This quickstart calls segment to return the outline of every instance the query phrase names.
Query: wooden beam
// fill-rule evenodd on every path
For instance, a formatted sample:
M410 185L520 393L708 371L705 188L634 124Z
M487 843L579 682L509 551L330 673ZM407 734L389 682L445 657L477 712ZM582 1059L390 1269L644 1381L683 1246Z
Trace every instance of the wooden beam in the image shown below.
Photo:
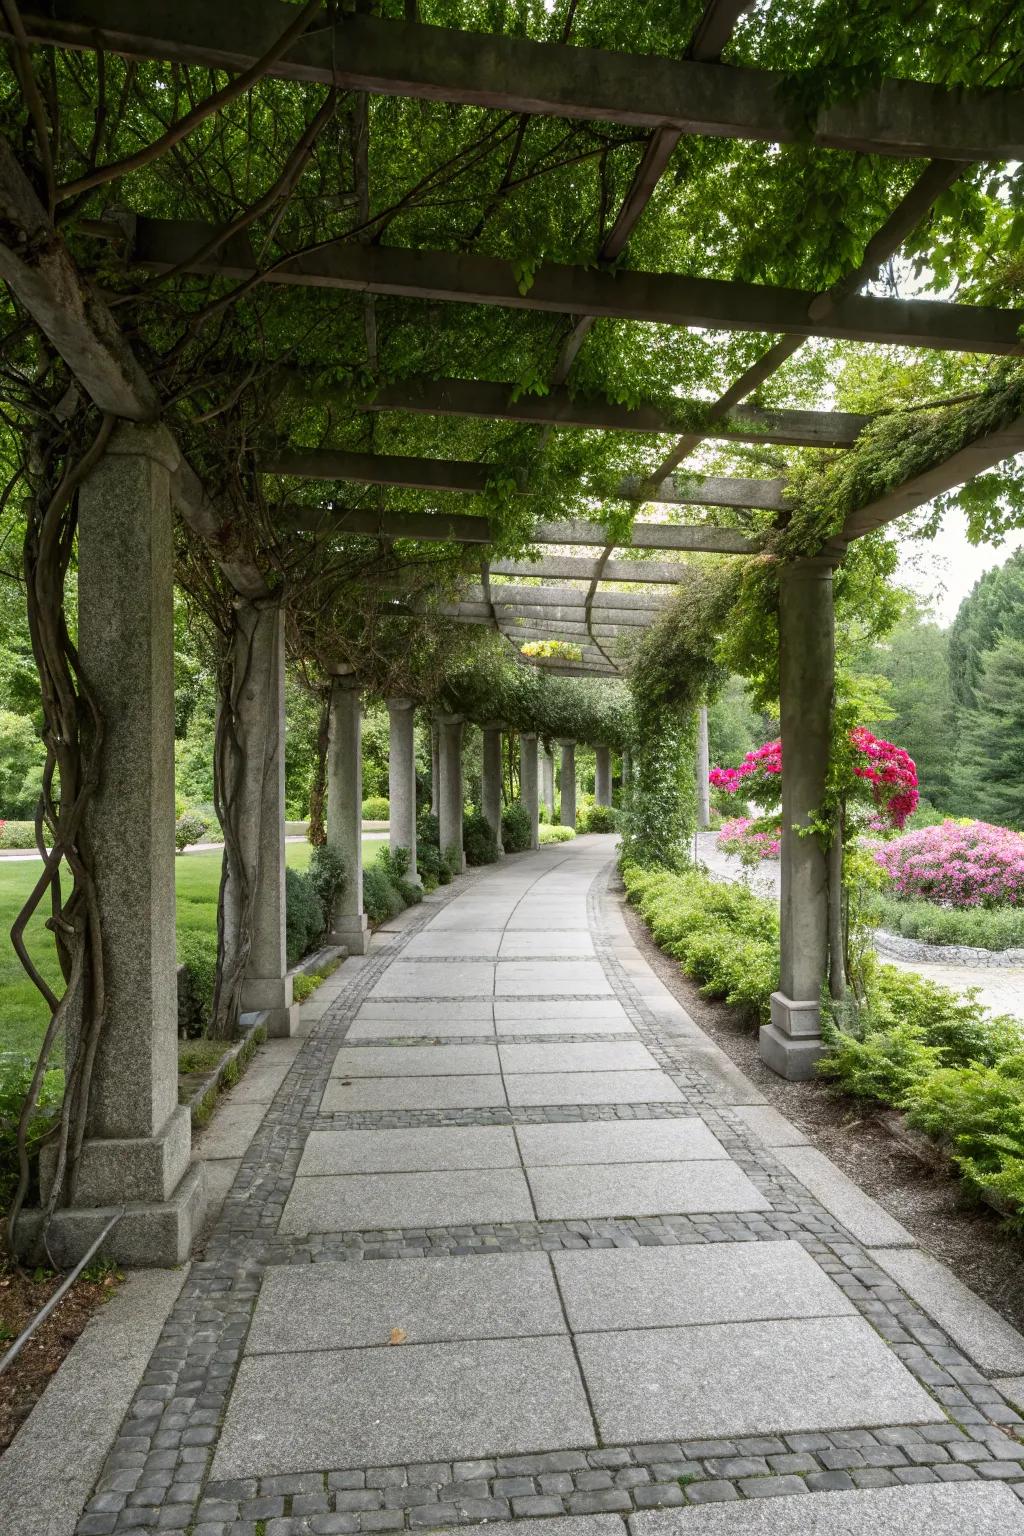
M258 469L263 473L277 476L383 485L411 489L479 495L486 491L492 476L503 473L501 465L472 461L442 460L402 455L384 455L319 448L272 451L258 455ZM788 504L783 495L783 481L685 475L677 483L669 479L651 491L638 476L622 480L615 494L624 500L682 505L700 505L785 510ZM521 492L527 493L527 481L520 479Z
M490 381L451 379L417 379L383 386L373 398L359 404L358 409L514 421L561 427L666 434L679 429L669 413L653 404L630 408L602 399L556 390L545 396L523 395L513 400L513 385ZM849 448L871 417L843 412L777 409L740 406L721 420L709 423L705 435L715 439L812 447ZM679 400L680 410L697 403Z
M336 509L289 505L277 509L279 517L293 527L333 537L349 535L387 540L406 539L474 544L488 544L494 536L487 518L441 512L401 512L373 509Z
M260 280L277 285L327 288L435 301L446 301L739 331L773 332L949 350L1015 355L1024 353L1018 334L1024 315L1015 311L918 299L893 299L851 294L812 318L815 294L803 290L663 273L601 270L545 262L524 293L513 263L478 255L339 242L294 257L269 269ZM139 217L133 251L135 263L158 272L174 267L246 281L256 273L256 262L245 235L231 238L208 259L194 260L216 232L213 225Z
M64 241L51 222L6 140L0 137L0 276L68 367L79 386L102 412L133 422L156 422L162 410L159 396L106 305L77 270ZM179 449L179 460L171 478L172 499L184 519L213 549L214 557L234 589L245 596L261 596L266 590L261 572L240 547L233 519L215 505Z
M496 607L526 603L541 606L582 606L586 595L583 590L568 587L518 586L510 583L505 585L498 583L491 586L491 599ZM597 594L595 607L612 606L656 613L664 609L666 598L645 593L611 591ZM465 600L481 601L479 588L471 588L464 594ZM531 567L530 576L539 575L535 567Z
M810 124L786 102L800 94L778 74L706 63L627 54L393 21L346 12L335 26L317 24L268 70L272 76L382 94L469 104L509 112L576 118L714 136L781 142L799 141L888 156L946 156L967 161L1010 160L1024 158L1024 96L1016 91L956 89L904 80L888 80L820 109ZM237 0L230 6L187 0L140 5L137 0L21 0L21 17L29 41L94 50L100 47L130 58L176 61L238 72L255 63L292 21L291 7L280 0Z
M610 547L679 550L715 553L748 554L758 552L764 541L735 529L651 523L634 523L628 541L613 541ZM534 542L541 545L608 546L608 531L602 524L579 521L538 524L533 535Z
M825 546L825 552L840 555L850 541L887 524L904 514L992 469L1004 460L1024 451L1024 415L1005 427L979 438L937 466L902 483L848 516L841 536Z
M525 560L503 560L490 562L492 575L520 576L532 576L541 578L594 580L597 575L597 561L592 557L556 556L536 562ZM664 584L682 583L693 578L693 567L681 563L617 560L607 560L598 578L603 581L644 582Z

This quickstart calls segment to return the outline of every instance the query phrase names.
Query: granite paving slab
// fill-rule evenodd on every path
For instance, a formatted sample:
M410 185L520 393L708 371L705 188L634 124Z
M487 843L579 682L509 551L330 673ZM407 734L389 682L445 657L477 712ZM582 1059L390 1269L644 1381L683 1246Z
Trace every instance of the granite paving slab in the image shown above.
M564 1000L541 999L529 1001L497 997L493 1001L493 1018L500 1024L544 1019L575 1024L577 1032L586 1032L589 1028L589 1021L584 1028L583 1022L595 1019L619 1019L628 1027L629 1019L621 1003L616 998L576 998L568 1009Z
M944 1412L862 1318L746 1322L576 1335L576 1345L602 1439L610 1443L732 1437L887 1425L944 1422Z
M706 1505L683 1510L643 1511L629 1518L630 1536L1017 1536L1024 1531L1024 1505L1007 1487L977 1482L935 1483L914 1486L829 1492Z
M377 1019L373 1018L361 1019L353 1023L346 1035L346 1042L377 1041L396 1039L432 1039L452 1035L494 1039L496 1032L492 1018L471 1018L451 1017L445 1021L434 1019Z
M568 1220L604 1216L637 1216L769 1210L770 1206L743 1171L731 1161L663 1162L528 1168L527 1172L539 1219Z
M285 1473L320 1467L386 1466L402 1462L466 1459L595 1445L593 1422L569 1340L547 1337L416 1345L250 1357L241 1362L211 1472L218 1479Z
M517 1126L516 1135L523 1161L528 1166L596 1164L725 1159L729 1155L701 1119L694 1117L658 1120L606 1121Z
M775 1147L807 1144L807 1137L773 1106L750 1104L736 1107L734 1112L743 1125L765 1145Z
M589 932L570 930L536 930L508 930L502 938L498 957L503 960L518 959L527 959L535 957L584 958L594 956L594 942Z
M759 1244L729 1243L684 1247L562 1252L552 1255L571 1328L578 1332L683 1326L696 1324L855 1315L855 1307L798 1242L786 1241Z
M827 1156L816 1148L808 1146L778 1147L775 1154L780 1162L790 1170L819 1202L848 1229L857 1240L867 1246L910 1245L915 1241L910 1233L880 1205L836 1167Z
M498 1053L494 1045L444 1045L425 1044L409 1046L362 1046L351 1048L343 1046L338 1052L331 1069L332 1078L418 1076L475 1076L499 1073L500 1067Z
M425 932L414 936L403 949L403 958L481 958L496 959L502 940L501 930L489 929L477 932L466 929L436 932L431 928Z
M493 1003L489 997L471 999L400 999L386 1000L370 999L363 1003L356 1013L356 1021L420 1021L444 1025L472 1020L493 1019Z
M579 995L599 996L612 994L612 988L598 960L499 960L495 968L494 989L495 996L510 997L535 995L542 996L564 995L568 997Z
M570 1012L564 1012L561 1018L544 1016L531 1018L527 1015L521 1018L500 1021L493 1026L496 1037L500 1039L510 1036L533 1035L551 1037L571 1036L582 1034L637 1035L635 1028L624 1015L607 1017L597 1016L580 1018L574 1009Z
M501 1069L508 1073L617 1071L658 1070L658 1064L644 1045L637 1042L622 1042L562 1044L502 1044L499 1048Z
M939 1259L920 1249L886 1249L874 1248L870 1257L950 1335L956 1345L982 1369L997 1375L1009 1375L1024 1371L1024 1337L996 1311L966 1286Z
M361 1264L323 1264L269 1268L261 1289L246 1346L248 1354L281 1353L346 1349L354 1346L387 1345L395 1328L412 1344L450 1340L531 1337L568 1332L548 1256L539 1252L468 1258L393 1259Z
M519 1167L519 1159L514 1133L510 1127L428 1127L417 1129L356 1130L313 1131L307 1139L298 1170L299 1177L334 1174L435 1171L482 1168Z
M367 1078L329 1080L323 1095L321 1107L324 1112L407 1110L459 1108L503 1107L507 1104L501 1076L487 1076Z
M656 1071L506 1074L505 1081L509 1104L515 1105L577 1105L611 1103L633 1104L682 1101L682 1094L664 1072Z
M395 959L371 990L370 997L395 999L492 997L495 964L483 961L450 962L410 961Z
M297 1177L286 1202L278 1230L289 1235L533 1220L533 1207L525 1177L520 1170L503 1168L466 1170Z

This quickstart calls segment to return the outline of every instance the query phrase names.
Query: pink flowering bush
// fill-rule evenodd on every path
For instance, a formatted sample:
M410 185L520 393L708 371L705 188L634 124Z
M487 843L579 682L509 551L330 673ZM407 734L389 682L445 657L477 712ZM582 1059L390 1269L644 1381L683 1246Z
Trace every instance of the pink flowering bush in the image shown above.
M905 750L875 736L865 727L855 727L849 731L849 770L852 777L851 794L860 786L867 794L872 812L872 830L902 829L917 807L919 798L916 764ZM730 793L736 793L742 788L751 799L762 805L775 804L781 799L782 740L774 740L749 752L736 768L712 768L708 782Z
M780 829L766 830L758 823L747 817L738 817L724 822L718 833L716 841L718 847L728 853L737 854L746 862L752 863L761 860L778 858L780 853Z
M889 875L895 894L904 899L919 898L954 907L964 908L1024 905L1024 835L982 822L963 824L947 820L940 825L924 828L878 846L874 851L875 860Z

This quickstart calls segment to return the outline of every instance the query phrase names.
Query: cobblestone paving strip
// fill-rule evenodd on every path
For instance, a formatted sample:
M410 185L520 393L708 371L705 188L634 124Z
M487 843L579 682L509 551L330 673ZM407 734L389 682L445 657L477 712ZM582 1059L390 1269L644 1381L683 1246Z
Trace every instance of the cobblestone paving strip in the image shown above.
M588 913L597 956L632 1026L683 1094L683 1103L429 1112L318 1114L318 1107L334 1058L360 1005L410 939L444 908L440 901L422 907L394 941L370 954L304 1043L251 1145L205 1250L194 1264L78 1527L78 1536L164 1530L199 1536L312 1536L433 1527L480 1520L636 1510L788 1493L983 1478L1005 1480L1024 1499L1024 1447L1013 1434L1021 1419L1000 1391L950 1341L716 1096L714 1085L686 1061L686 1043L663 1031L615 952L605 920L608 874L604 868L590 885ZM368 1468L324 1468L280 1476L211 1483L207 1474L266 1266L406 1257L731 1242L798 1240L947 1413L952 1423L598 1448L467 1462ZM276 1230L310 1129L529 1124L676 1118L697 1114L772 1206L764 1212L318 1234L302 1239L282 1238ZM435 1037L445 1043L480 1043L455 1033ZM527 1032L506 1039L539 1040Z

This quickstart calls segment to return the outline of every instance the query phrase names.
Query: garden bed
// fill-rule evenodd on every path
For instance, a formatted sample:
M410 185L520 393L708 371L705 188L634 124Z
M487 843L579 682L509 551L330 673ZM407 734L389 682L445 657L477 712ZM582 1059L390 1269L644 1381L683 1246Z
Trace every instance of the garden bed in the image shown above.
M879 928L874 930L874 942L879 952L901 960L967 967L1015 968L1024 966L1024 947L999 950L952 943L927 943Z
M683 974L678 963L657 946L640 916L625 902L622 908L631 937L657 976L705 1032L745 1074L753 1085L817 1147L912 1232L917 1240L944 1261L962 1281L991 1304L1013 1325L1024 1331L1024 1289L1021 1285L1021 1237L992 1208L968 1201L963 1186L938 1144L917 1134L895 1136L894 1125L905 1123L895 1110L828 1091L820 1081L796 1083L781 1079L762 1062L748 1012L702 996L698 985ZM933 1150L933 1156L924 1155L925 1141Z
M193 1130L205 1125L214 1111L219 1095L238 1081L257 1050L267 1037L262 1015L251 1015L249 1023L244 1015L241 1022L242 1033L238 1041L228 1042L201 1039L179 1042L179 1102L189 1107ZM187 1064L191 1062L196 1063L190 1071Z

